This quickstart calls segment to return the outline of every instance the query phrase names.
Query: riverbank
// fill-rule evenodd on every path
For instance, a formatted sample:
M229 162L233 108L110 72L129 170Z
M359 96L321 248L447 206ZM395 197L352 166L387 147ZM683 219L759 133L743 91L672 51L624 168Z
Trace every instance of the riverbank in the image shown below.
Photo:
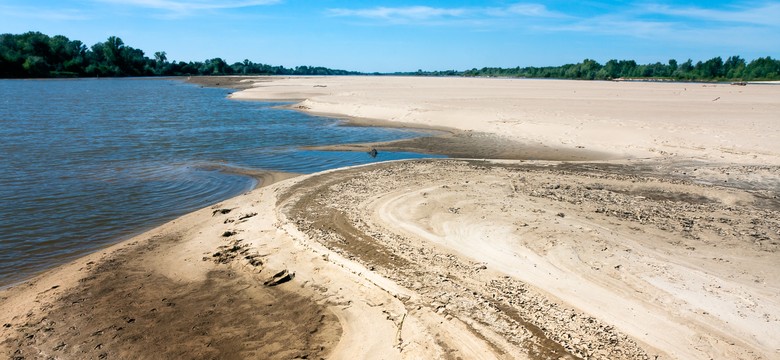
M577 137L580 148L542 141L558 135L547 117L534 131L547 134L532 144L584 154L584 150L630 159L581 162L494 160L427 160L395 162L341 169L284 180L185 216L124 243L62 267L0 293L1 353L13 357L81 357L300 358L480 358L707 359L711 358L768 359L778 356L780 270L775 266L780 260L780 168L771 162L779 149L750 143L738 144L747 154L733 154L718 148L693 149L683 154L648 152L640 145L616 152L624 138L603 138L602 148L592 149L587 135ZM462 146L463 151L486 155L484 145L523 144L518 122L489 120L524 105L506 100L494 110L485 100L482 117L473 114L468 97L431 91L439 79L387 79L388 83L428 89L417 91L357 91L364 78L266 78L247 94L234 92L233 97L264 99L308 99L295 106L304 111L332 110L340 116L359 116L359 108L370 107L384 120L403 101L426 107L411 112L407 120L454 129L449 136L478 133L478 140ZM778 100L757 101L758 115L731 122L734 142L751 132L739 126L762 122ZM680 101L678 111L703 121L703 103ZM610 105L596 88L588 97L595 107ZM490 89L490 79L482 79L485 94L507 93L506 88ZM714 140L693 133L687 145ZM565 109L560 118L576 118L576 109ZM611 105L631 117L627 103ZM447 81L464 91L474 84ZM650 85L644 98L653 99L656 85ZM659 137L650 142L664 144L674 139ZM534 102L549 115L557 111ZM765 137L777 136L769 123ZM429 92L441 100L416 96ZM677 127L689 131L695 122ZM356 95L341 94L349 87ZM669 105L663 97L656 106Z
M230 95L236 99L275 100L296 100L293 108L311 113L353 119L375 119L403 126L419 126L442 127L467 132L497 135L504 141L515 141L525 146L586 153L606 153L611 158L689 159L703 162L780 165L780 126L776 120L780 107L780 85L762 85L734 86L727 84L674 83L649 83L515 79L397 77L288 77L284 78L241 79L242 84L254 83L253 87Z
M288 288L263 286L264 278L285 269L281 254L272 261L231 233L242 227L251 227L254 235L271 232L270 218L257 216L256 204L267 214L272 203L251 197L276 182L294 176L289 174L252 172L251 176L260 176L263 187L225 202L189 214L118 244L47 272L25 282L0 291L0 339L0 354L8 358L179 358L299 358L323 356L336 345L341 331L334 313L313 300L313 292ZM294 251L290 244L275 244L271 235L265 237L271 245Z

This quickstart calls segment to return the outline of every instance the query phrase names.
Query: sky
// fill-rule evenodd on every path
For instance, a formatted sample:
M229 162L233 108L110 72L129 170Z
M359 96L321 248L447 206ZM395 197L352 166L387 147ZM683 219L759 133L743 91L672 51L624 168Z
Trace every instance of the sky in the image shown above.
M766 56L780 59L780 1L683 1L673 0L601 1L449 1L427 0L392 1L274 0L0 0L0 33L20 33L38 31L50 35L63 35L91 46L112 36L119 36L125 44L144 51L150 58L157 51L165 51L170 61L199 61L219 57L231 63L248 59L255 62L290 67L305 65L369 72L385 72L427 70L463 70L486 67L553 66L593 59L603 64L610 59L635 60L641 64L691 59L695 61L737 55L749 60Z

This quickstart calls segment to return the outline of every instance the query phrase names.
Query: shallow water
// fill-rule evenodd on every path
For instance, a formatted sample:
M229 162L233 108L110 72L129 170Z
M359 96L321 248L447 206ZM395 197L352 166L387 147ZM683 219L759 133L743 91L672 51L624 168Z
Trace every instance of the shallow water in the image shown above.
M376 159L364 153L300 151L298 146L382 141L420 136L419 132L397 129L342 126L338 120L311 116L299 112L274 108L278 103L236 101L225 98L231 90L203 88L173 80L127 79L83 79L79 80L0 80L0 287L191 211L236 195L253 187L256 181L247 177L213 170L221 166L309 173L339 167L385 160L429 156L412 153L380 153Z

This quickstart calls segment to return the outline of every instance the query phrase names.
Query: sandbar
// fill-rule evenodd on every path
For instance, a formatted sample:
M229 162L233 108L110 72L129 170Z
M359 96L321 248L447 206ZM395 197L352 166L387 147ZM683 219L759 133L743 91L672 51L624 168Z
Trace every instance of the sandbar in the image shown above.
M780 163L779 133L780 85L749 85L400 77L233 77L194 79L207 86L240 86L230 97L240 100L290 101L289 109L342 118L354 124L428 128L440 133L432 137L391 144L350 144L338 149L420 150L447 154L457 158L387 162L299 176L273 175L258 189L192 213L129 240L0 291L0 354L10 358L168 358L495 359L771 359L780 356Z

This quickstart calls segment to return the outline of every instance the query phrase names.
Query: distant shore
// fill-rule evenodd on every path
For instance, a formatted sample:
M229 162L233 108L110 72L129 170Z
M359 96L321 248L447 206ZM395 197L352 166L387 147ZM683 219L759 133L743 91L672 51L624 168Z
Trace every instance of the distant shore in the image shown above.
M16 358L55 357L324 358L669 359L774 358L780 350L780 301L773 295L780 285L780 161L779 132L780 87L689 84L396 77L217 77L192 80L205 86L240 87L232 99L295 102L292 109L375 124L426 127L443 132L433 137L390 143L342 145L325 149L429 151L464 158L391 162L266 181L261 188L182 217L128 241L56 269L0 293L0 354Z

